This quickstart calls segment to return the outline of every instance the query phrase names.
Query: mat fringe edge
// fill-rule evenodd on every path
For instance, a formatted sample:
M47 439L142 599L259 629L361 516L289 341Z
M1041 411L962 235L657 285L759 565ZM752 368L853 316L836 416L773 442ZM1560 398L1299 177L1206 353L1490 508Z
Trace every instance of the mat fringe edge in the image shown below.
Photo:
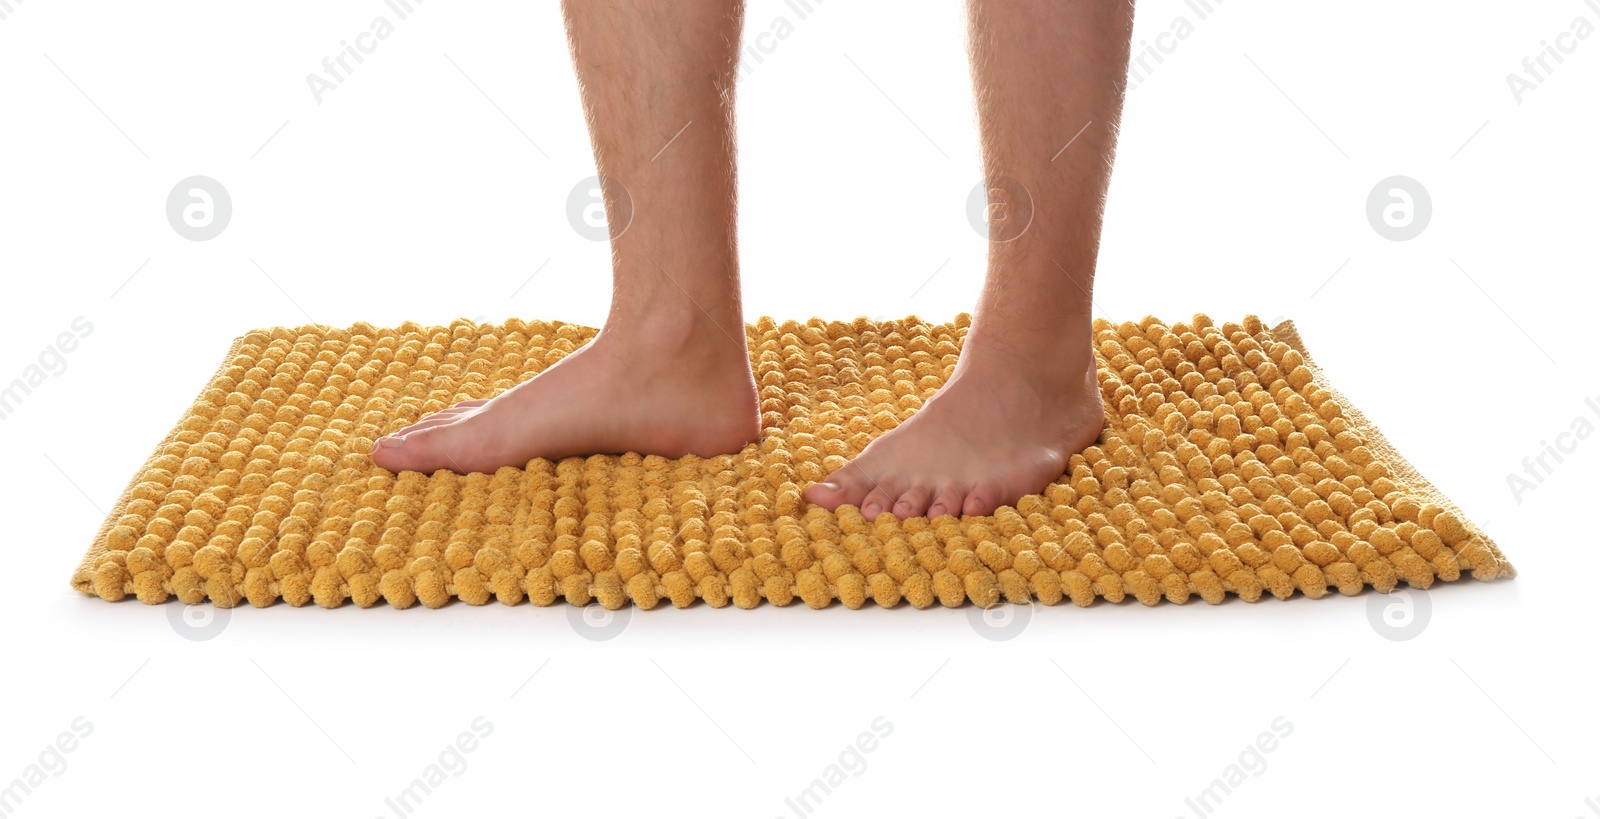
M77 590L87 595L96 596L93 587L93 571L99 559L108 551L107 540L110 530L122 516L135 488L168 446L176 439L188 414L187 409L180 411L180 417L169 433L155 448L152 453L136 471L97 533L87 553L72 575L71 584ZM222 376L242 348L245 336L238 336L231 344L228 352L210 377L206 379L195 397L186 407L191 407L201 399L217 379Z
M1369 419L1361 410L1333 385L1323 369L1316 363L1292 320L1285 320L1268 329L1273 337L1287 344L1302 356L1316 383L1337 401L1348 420L1357 427L1361 436L1367 440L1369 448L1389 465L1399 479L1425 499L1453 514L1484 542L1490 553L1497 559L1500 570L1497 577L1514 578L1517 571L1490 536L1466 515L1463 510L1431 482L1408 460L1398 450L1376 424Z

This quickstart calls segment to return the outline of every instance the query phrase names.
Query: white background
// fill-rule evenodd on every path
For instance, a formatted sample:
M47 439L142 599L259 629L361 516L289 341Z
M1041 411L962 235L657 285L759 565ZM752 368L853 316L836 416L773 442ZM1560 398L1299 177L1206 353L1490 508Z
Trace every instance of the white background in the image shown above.
M1581 415L1600 427L1593 333L1598 34L1588 38L1518 103L1505 79L1581 16L1600 26L1600 10L1580 2L1308 4L1229 0L1205 21L1178 0L1140 1L1135 48L1185 16L1197 27L1129 97L1109 202L1096 304L1111 319L1292 317L1336 385L1505 549L1522 574L1515 581L1434 586L1429 624L1414 640L1388 641L1369 620L1369 598L1036 608L1015 640L988 641L963 610L664 607L632 615L615 640L592 642L561 607L237 608L215 640L185 640L164 608L81 598L66 579L130 476L204 383L235 336L258 326L520 316L598 323L608 294L607 250L569 227L565 197L593 167L556 5L428 1L318 105L304 79L387 8L376 0L266 4L14 1L0 28L0 382L16 378L79 315L94 331L0 426L6 557L0 590L5 639L0 785L19 775L80 714L94 731L17 810L24 816L139 814L374 816L480 714L495 730L416 815L587 813L634 815L685 806L709 816L775 816L881 714L894 730L818 808L818 815L1018 813L1175 817L1280 714L1294 729L1217 814L1590 816L1585 797L1600 797L1595 731L1594 480L1600 436L1584 441L1537 490L1514 498L1505 478ZM979 172L959 4L828 0L804 21L779 0L752 0L749 34L785 16L796 28L739 86L746 315L950 317L973 303L985 250L962 210ZM230 227L208 243L179 238L163 213L174 183L196 173L222 181L235 203ZM1415 240L1388 242L1366 222L1365 201L1376 181L1401 173L1432 193L1433 221Z

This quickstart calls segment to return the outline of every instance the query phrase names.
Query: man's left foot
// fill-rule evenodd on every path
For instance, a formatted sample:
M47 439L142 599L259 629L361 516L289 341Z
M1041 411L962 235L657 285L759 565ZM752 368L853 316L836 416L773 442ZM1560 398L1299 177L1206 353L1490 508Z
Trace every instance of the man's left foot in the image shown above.
M901 518L944 515L987 515L1045 487L1063 475L1069 458L1095 442L1104 426L1103 402L1089 339L1065 355L1019 357L995 345L975 344L970 338L947 384L903 424L874 440L856 458L804 492L805 500L833 511L842 505L856 505L869 521L886 512Z

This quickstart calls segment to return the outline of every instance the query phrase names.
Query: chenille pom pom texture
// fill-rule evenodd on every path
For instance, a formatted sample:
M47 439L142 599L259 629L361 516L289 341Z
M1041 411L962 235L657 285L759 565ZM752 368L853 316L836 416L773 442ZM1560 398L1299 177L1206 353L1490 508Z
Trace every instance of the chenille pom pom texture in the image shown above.
M492 397L556 362L595 336L593 328L558 322L330 328L318 325L254 331L237 340L219 371L130 484L71 579L75 589L108 600L269 605L444 606L452 601L620 606L762 605L945 606L1138 600L1142 604L1344 594L1472 576L1485 581L1515 575L1502 553L1326 383L1289 321L1269 329L1255 316L1217 326L1204 314L1182 323L1096 321L1093 337L1107 419L1099 442L1075 456L1059 480L990 516L866 520L854 506L832 512L804 503L801 493L916 411L950 376L971 320L965 313L942 325L920 319L783 322L764 317L746 328L762 414L762 437L738 453L713 458L610 455L535 461L489 474L387 472L369 460L373 440L461 400Z

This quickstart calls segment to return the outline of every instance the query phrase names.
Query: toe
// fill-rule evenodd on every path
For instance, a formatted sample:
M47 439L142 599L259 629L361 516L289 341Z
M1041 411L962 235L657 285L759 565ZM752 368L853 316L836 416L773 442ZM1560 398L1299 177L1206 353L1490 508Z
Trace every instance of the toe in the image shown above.
M462 413L447 409L427 416L393 434L396 435L409 435L427 429L451 423L462 417Z
M376 465L392 472L399 472L406 468L402 465L409 460L402 451L405 444L404 436L410 427L389 435L382 436L374 442L371 457Z
M391 436L407 435L431 427L452 422L470 414L473 407L467 407L462 404L457 404L429 414L389 435Z
M872 489L873 485L859 468L854 468L852 463L831 474L824 481L807 487L803 497L809 502L833 511L842 505L859 505Z
M968 492L962 505L962 514L967 515L980 516L992 514L1000 505L998 501L999 493L993 486L979 485Z
M869 492L859 505L863 516L870 521L876 520L878 516L889 512L894 502L892 496L881 488L876 488Z
M945 515L958 516L962 514L965 496L961 491L953 488L947 488L940 491L929 508L927 514L930 519Z
M454 468L443 440L444 425L422 430L389 436L379 440L372 453L374 463L392 472L411 471L430 473L441 468Z
M933 492L930 488L916 487L902 494L896 501L893 507L893 511L896 516L902 519L921 516L927 511Z

